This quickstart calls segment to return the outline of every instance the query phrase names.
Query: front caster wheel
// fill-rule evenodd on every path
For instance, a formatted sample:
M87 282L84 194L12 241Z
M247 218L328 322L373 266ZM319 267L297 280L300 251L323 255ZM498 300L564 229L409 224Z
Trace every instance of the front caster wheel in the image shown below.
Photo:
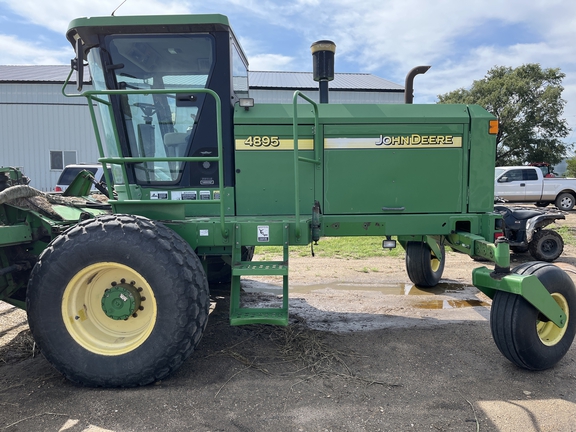
M422 242L408 242L406 248L406 270L411 281L417 286L423 288L430 288L437 285L443 273L445 262L445 249L443 244L440 245L441 257L437 257L426 243Z
M571 316L571 312L576 310L576 289L572 280L566 273L554 265L538 262L529 262L515 268L513 272L522 275L535 275L550 293L567 317L567 324L561 328L549 321L521 296L503 291L497 291L492 301L490 324L493 337L498 348L505 357L519 367L530 370L543 370L554 366L566 353L572 344L576 331L576 319Z
M137 216L111 215L85 221L75 226L56 238L42 254L31 275L28 289L27 306L28 319L34 339L49 362L66 377L75 382L90 386L115 387L128 387L147 384L164 378L173 372L189 357L201 338L207 322L209 306L208 284L200 261L188 244L180 237L162 224Z

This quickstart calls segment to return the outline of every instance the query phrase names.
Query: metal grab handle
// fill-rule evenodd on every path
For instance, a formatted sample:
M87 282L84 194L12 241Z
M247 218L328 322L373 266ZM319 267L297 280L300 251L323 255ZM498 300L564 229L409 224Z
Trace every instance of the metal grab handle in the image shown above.
M405 209L405 207L382 207L382 210L385 211L404 211Z

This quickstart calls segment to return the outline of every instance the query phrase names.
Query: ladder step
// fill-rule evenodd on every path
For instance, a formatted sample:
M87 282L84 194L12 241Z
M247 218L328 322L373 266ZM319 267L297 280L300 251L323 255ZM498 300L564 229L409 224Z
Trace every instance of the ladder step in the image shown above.
M266 324L288 326L288 308L239 308L232 312L230 316L230 324L233 325L262 324Z
M232 266L232 276L255 275L288 275L288 264L283 261L259 261L253 262L248 261L244 262L241 262Z

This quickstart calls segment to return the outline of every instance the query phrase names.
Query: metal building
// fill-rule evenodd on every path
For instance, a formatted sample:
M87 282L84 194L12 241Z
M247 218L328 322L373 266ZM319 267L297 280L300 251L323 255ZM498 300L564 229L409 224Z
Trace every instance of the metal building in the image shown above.
M62 86L71 69L68 65L48 66L0 66L0 166L20 166L24 173L31 178L31 186L44 191L52 191L64 166L77 163L96 163L99 157L85 97L71 98L62 95ZM330 82L330 103L404 103L404 90L402 86L369 74L336 74L334 80ZM249 72L250 96L258 103L292 103L293 91L300 90L314 100L318 101L318 83L313 80L312 73L288 72ZM76 93L75 83L69 86L69 93ZM88 81L84 86L86 90L91 88Z
M98 157L87 105L85 98L66 98L62 93L62 87L69 70L69 66L0 66L0 144L1 150L0 165L21 167L24 173L30 177L32 186L45 191L52 190L64 166L68 164L81 162L94 163Z
M329 83L330 103L380 103L384 104L393 103L404 103L404 87L370 74L350 73L336 73L333 81ZM300 90L313 100L318 102L318 83L313 80L313 74L309 72L249 72L249 79L250 97L254 98L255 103L292 103L294 90Z

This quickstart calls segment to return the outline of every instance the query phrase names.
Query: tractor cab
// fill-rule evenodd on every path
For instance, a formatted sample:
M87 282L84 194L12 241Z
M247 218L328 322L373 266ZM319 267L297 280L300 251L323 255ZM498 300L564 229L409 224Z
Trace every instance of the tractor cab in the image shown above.
M100 107L102 138L101 153L111 159L118 196L137 194L139 199L163 199L162 189L187 189L184 198L211 199L218 188L231 184L233 177L232 157L223 157L224 169L219 173L219 144L224 155L232 153L232 116L234 104L242 97L247 96L248 84L247 60L230 26L227 18L221 15L194 15L196 16L116 17L82 18L72 21L66 37L76 48L75 69L81 72L84 59L88 60L95 92L94 99ZM205 196L198 196L201 188ZM83 95L91 96L89 90Z

